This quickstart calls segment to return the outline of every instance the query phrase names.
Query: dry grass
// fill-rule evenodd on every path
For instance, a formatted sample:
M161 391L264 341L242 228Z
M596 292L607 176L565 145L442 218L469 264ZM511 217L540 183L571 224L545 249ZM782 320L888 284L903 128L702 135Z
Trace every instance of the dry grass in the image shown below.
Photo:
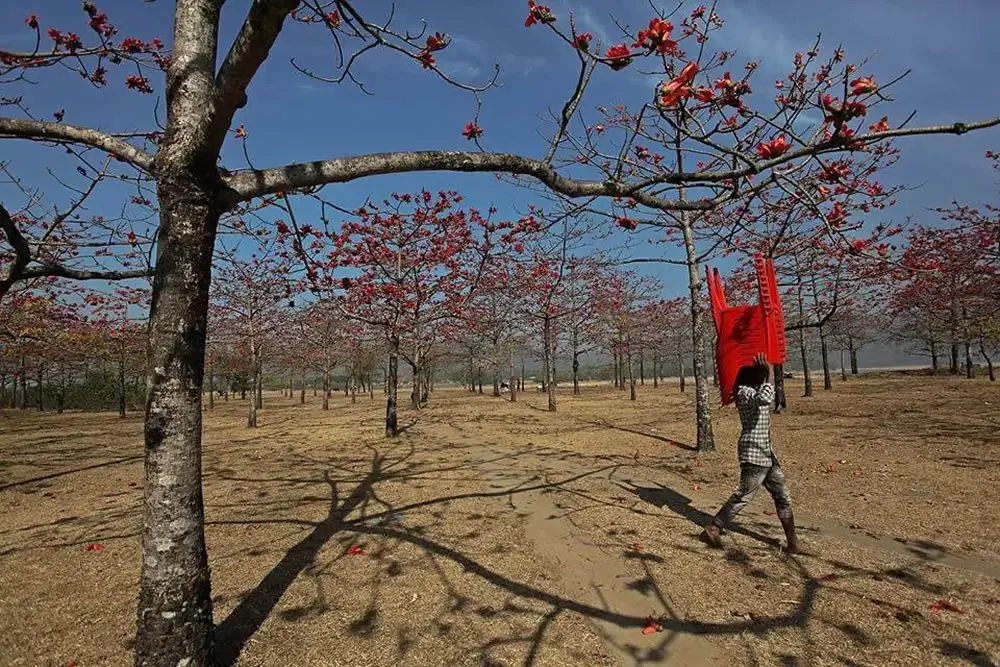
M206 419L205 480L209 545L222 656L243 665L612 665L617 655L642 664L697 664L697 656L715 651L703 664L756 665L992 665L1000 658L1000 566L996 561L1000 520L992 510L1000 476L999 389L986 383L937 378L857 379L803 402L792 384L792 411L775 418L776 445L790 479L808 556L787 558L776 547L779 530L765 498L756 499L719 553L697 542L698 523L719 507L735 483L735 417L728 408L717 415L718 452L701 456L687 448L694 437L689 398L670 388L641 387L637 403L607 387L588 387L580 398L561 393L559 414L547 414L541 394L525 394L517 404L443 389L397 442L379 438L380 402L337 400L326 414L312 396L304 407L276 395L267 397L257 431L242 428L245 402L220 403ZM136 416L0 412L0 665L128 665L133 634L141 471L141 423ZM663 614L664 632L644 637L638 630L648 613ZM949 599L968 613L930 610L937 599ZM365 555L347 555L351 545L363 547Z

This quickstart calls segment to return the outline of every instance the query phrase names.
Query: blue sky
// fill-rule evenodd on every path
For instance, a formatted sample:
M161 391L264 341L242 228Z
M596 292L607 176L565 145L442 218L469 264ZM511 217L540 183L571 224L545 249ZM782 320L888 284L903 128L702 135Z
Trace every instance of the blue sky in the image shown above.
M958 0L946 6L936 0L847 0L837 3L772 0L721 0L717 8L728 24L712 38L720 48L735 49L742 60L761 59L757 88L766 88L786 70L794 52L807 49L820 31L828 48L841 43L851 56L874 55L866 71L884 81L909 68L914 71L894 89L890 121L917 109L916 123L929 124L981 118L1000 112L1000 94L995 85L993 63L1000 62L1000 45L993 34L1000 23L1000 4L990 0ZM292 56L315 70L333 72L330 44L320 30L291 24L249 90L249 103L236 120L247 127L252 157L259 167L376 151L471 148L459 132L475 111L472 99L393 53L373 53L359 64L357 73L374 94L368 97L350 85L329 85L305 79L288 64ZM486 92L481 120L484 148L540 156L546 150L538 115L561 106L571 85L574 56L543 29L522 27L527 3L429 0L399 4L396 26L416 27L421 19L454 38L450 47L437 56L444 69L465 80L482 81L498 62L504 87ZM1000 132L990 130L961 137L911 138L901 143L903 157L885 181L922 187L903 195L892 216L932 222L936 217L925 208L946 204L953 199L976 203L992 199L996 190L994 174L982 156L986 149L1000 149ZM66 121L114 131L152 129L153 97L124 90L125 69L111 68L108 89L94 90L75 75L53 70L39 73L40 86L0 85L0 96L21 95L41 118L63 107ZM530 194L499 183L491 175L419 174L373 178L328 188L327 196L348 207L395 190L455 188L466 195L469 205L484 208L496 203L501 214L516 215L531 199ZM162 0L150 3L108 1L96 3L120 27L120 35L169 41L173 3ZM6 140L0 144L0 160L10 160L17 173L55 196L60 190L44 171L50 166L62 174L73 169L59 151ZM649 96L651 82L628 70L616 73L603 68L598 74L585 105L635 103ZM572 8L582 29L591 31L604 43L622 41L603 3L555 1L548 3L561 18ZM84 15L77 0L46 0L30 4L44 25L87 34ZM32 45L22 3L0 2L0 49L22 50ZM635 27L651 18L646 0L616 2L616 18ZM221 43L228 44L250 2L226 2ZM91 213L113 215L121 206L121 192L110 189L92 202ZM683 270L643 269L661 276L670 295L683 292ZM234 139L225 146L224 165L242 167L239 143ZM677 257L676 250L657 245L656 251ZM362 3L381 8L385 2ZM158 93L163 81L152 82Z

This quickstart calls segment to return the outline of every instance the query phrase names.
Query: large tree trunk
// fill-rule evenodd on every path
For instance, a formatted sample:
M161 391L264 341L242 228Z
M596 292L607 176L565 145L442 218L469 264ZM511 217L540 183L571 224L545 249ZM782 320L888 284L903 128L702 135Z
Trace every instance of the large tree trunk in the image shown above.
M206 667L212 663L213 621L210 576L205 542L202 485L202 399L208 303L214 242L220 212L215 155L196 158L177 154L191 148L178 124L188 122L185 99L199 83L199 76L184 69L203 55L189 52L183 63L176 58L167 77L168 128L157 159L160 222L156 265L148 330L147 377L148 392L145 413L145 473L141 570L138 596L135 659L136 667ZM207 42L213 54L214 35L186 35L187 44Z
M696 403L697 451L711 451L715 449L706 364L705 337L702 324L703 311L701 307L701 286L699 268L689 211L679 212L683 234L688 272L689 302L693 351L693 369L695 381Z
M396 437L398 433L398 416L397 412L398 384L399 339L395 336L390 339L390 343L387 367L387 389L385 425L385 437Z
M556 412L557 409L554 376L553 349L553 336L551 316L546 314L543 321L543 339L544 375L548 401L547 408L549 412Z

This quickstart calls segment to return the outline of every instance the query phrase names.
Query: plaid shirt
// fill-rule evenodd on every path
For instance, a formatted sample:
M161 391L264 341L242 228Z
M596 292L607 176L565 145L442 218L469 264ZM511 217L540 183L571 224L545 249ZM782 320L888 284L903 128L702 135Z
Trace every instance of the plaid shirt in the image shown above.
M739 463L767 467L773 466L773 456L771 437L771 415L770 406L775 398L775 390L773 384L765 383L757 389L747 386L739 386L737 390L736 403L739 412L742 428L738 443Z

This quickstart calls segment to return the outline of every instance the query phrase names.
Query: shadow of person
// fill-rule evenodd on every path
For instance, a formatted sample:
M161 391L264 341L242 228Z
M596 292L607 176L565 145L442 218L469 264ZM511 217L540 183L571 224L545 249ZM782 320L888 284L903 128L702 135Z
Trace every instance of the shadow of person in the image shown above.
M658 507L665 508L696 525L700 531L710 522L713 516L696 508L691 505L691 499L669 487L659 484L655 487L647 486L640 486L627 481L619 484L620 487L636 495L643 501ZM737 524L731 524L726 530L774 547L780 547L780 542L771 537Z

